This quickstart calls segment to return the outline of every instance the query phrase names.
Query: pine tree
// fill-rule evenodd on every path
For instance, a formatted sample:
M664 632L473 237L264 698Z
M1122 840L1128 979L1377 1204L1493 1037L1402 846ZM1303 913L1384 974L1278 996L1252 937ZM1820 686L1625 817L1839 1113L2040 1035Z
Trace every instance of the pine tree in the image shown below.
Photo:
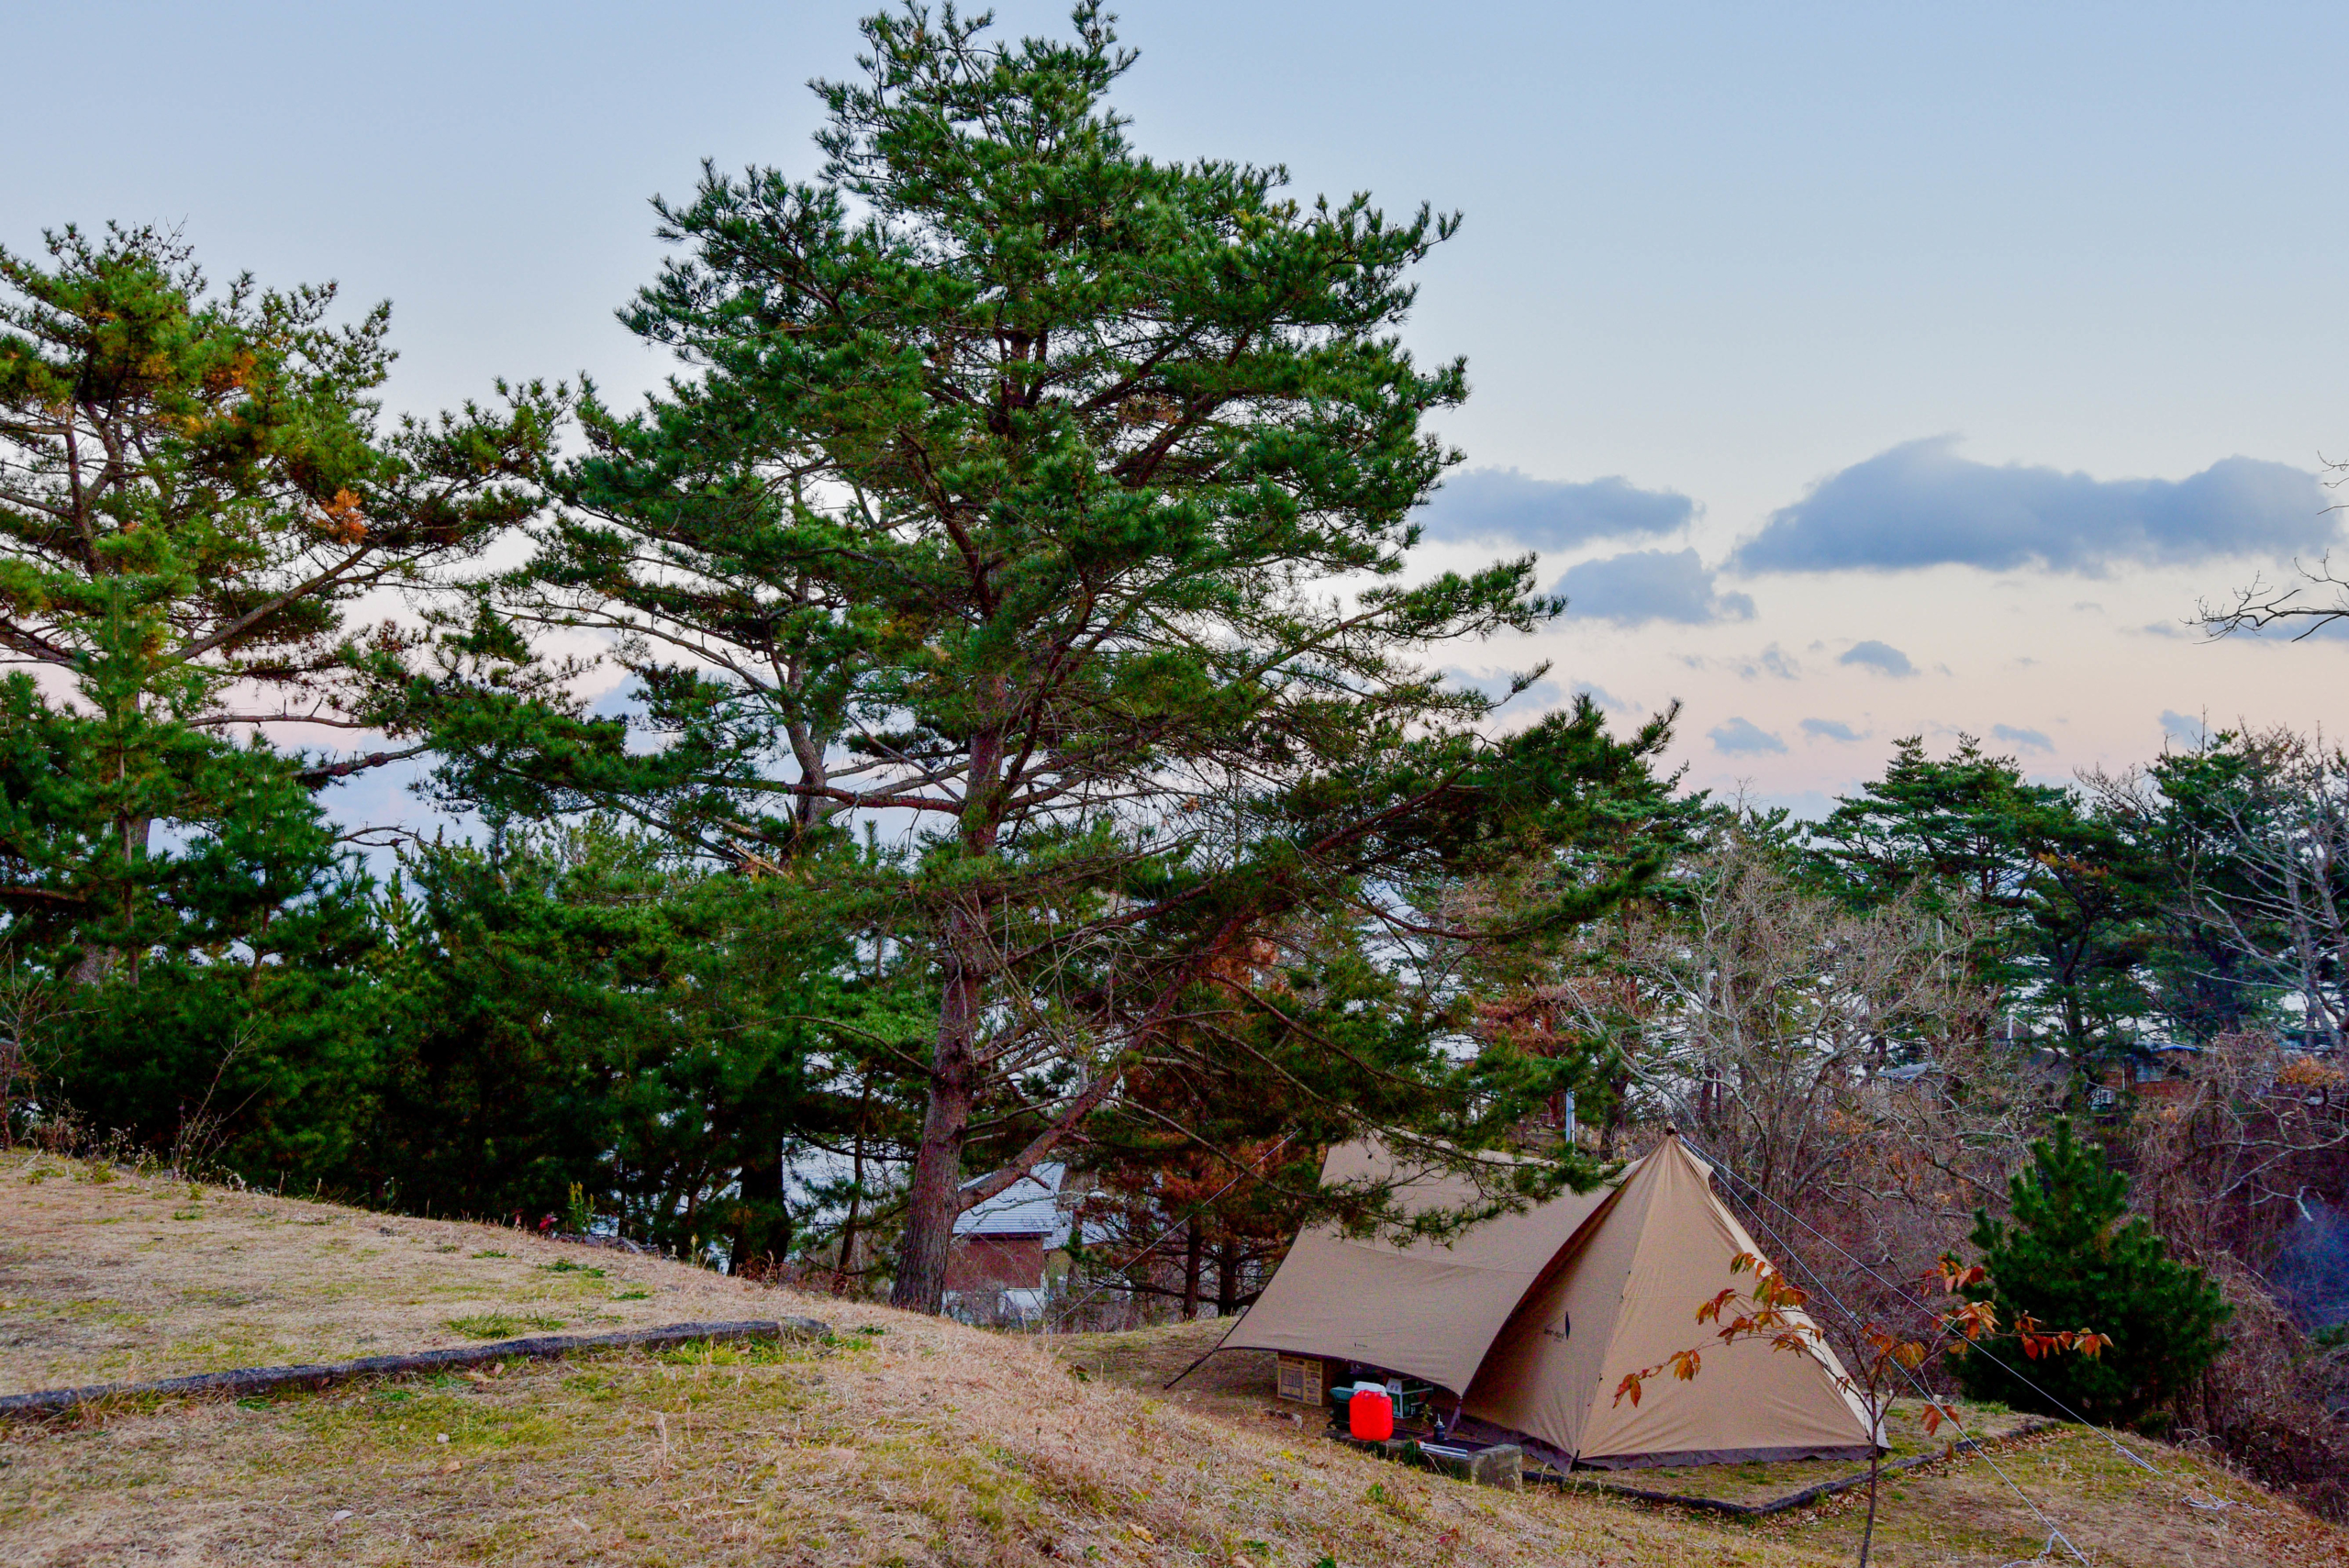
M562 487L567 508L491 608L527 625L615 634L657 740L646 746L559 706L502 703L488 684L433 692L457 800L624 812L744 869L781 868L857 817L907 833L912 850L869 883L870 921L940 996L895 1287L899 1305L938 1311L954 1214L1008 1184L1115 1097L1126 1070L1214 996L1213 971L1276 925L1324 911L1390 907L1403 940L1445 935L1440 911L1400 904L1472 862L1547 853L1665 738L1662 724L1626 746L1586 708L1495 743L1475 728L1492 704L1426 673L1431 646L1538 626L1559 606L1533 594L1532 558L1405 582L1413 512L1456 458L1423 425L1466 393L1463 364L1418 365L1397 336L1414 297L1406 274L1453 226L1426 211L1392 222L1364 197L1308 206L1280 195L1281 170L1143 157L1105 96L1132 60L1090 0L1075 9L1074 39L992 43L979 20L916 6L868 19L863 79L818 84L829 116L818 179L708 172L691 203L661 206L663 236L687 249L627 315L640 335L678 351L689 372L633 416L583 402L590 453ZM1575 878L1520 928L1601 909L1655 866L1642 858ZM965 1145L985 1128L1024 1133L982 1181L965 1184ZM515 645L484 619L458 652L512 668Z
M20 833L8 848L42 862L81 841L89 864L0 885L10 945L104 917L114 935L78 940L84 979L138 971L142 870L159 823L176 834L195 772L221 770L240 750L206 737L280 720L361 728L375 680L399 666L403 639L379 628L356 636L344 624L348 607L367 592L425 581L435 568L474 552L535 506L534 475L560 399L530 387L496 417L476 410L383 430L374 396L388 370L388 306L336 327L332 285L266 292L243 276L215 293L175 235L116 228L95 239L71 228L48 236L46 262L0 250L0 645L10 662L46 670L46 724L89 717L87 775L51 774L52 833L44 851ZM314 787L386 757L281 772ZM71 795L93 817L79 824L56 816ZM265 794L267 761L243 767ZM109 887L99 904L87 902L93 880ZM12 724L32 721L21 701Z
M337 327L333 284L262 291L248 274L215 292L175 234L113 228L96 240L71 228L47 237L47 264L0 250L0 643L15 660L72 673L98 644L132 628L149 683L174 682L208 726L274 717L269 706L221 707L233 692L289 705L306 723L351 720L352 669L384 646L380 628L351 635L343 615L359 596L387 586L421 584L437 568L475 553L535 508L534 478L562 398L535 386L517 390L502 414L476 409L383 428L376 395L389 371L387 304Z
M843 1036L896 1036L887 1003L852 966L849 942L822 902L785 881L727 876L677 855L671 840L594 818L546 831L507 831L493 849L434 843L403 857L399 900L384 905L389 952L376 978L383 1058L371 1145L356 1172L378 1198L442 1211L538 1216L562 1208L573 1184L629 1235L677 1249L722 1243L734 1273L754 1273L792 1254L812 1205L785 1190L781 1156L788 1138L846 1132L855 1107L839 1093Z
M1929 757L1920 736L1901 739L1883 777L1846 798L1810 834L1812 873L1851 902L1873 906L1910 892L1931 906L1939 898L1962 897L1988 917L1989 939L1979 957L1986 975L2007 987L2007 1006L2061 1040L2084 1081L2112 1058L2126 1056L2148 1004L2140 970L2152 941L2153 866L2108 814L2070 788L2028 783L2014 757L1987 754L1973 737L1962 736L1947 758Z
M1955 1362L1968 1393L2021 1408L2075 1413L2103 1424L2135 1424L2189 1385L2224 1348L2220 1329L2232 1311L2202 1270L2166 1258L2165 1243L2144 1218L2128 1214L2126 1177L2110 1169L2100 1148L2076 1142L2068 1120L2058 1120L2053 1139L2033 1142L2033 1167L2011 1179L2012 1222L1998 1222L1978 1209L1972 1238L1990 1277L1966 1290L1971 1299L1994 1301L2004 1334L1981 1341L1989 1354L1967 1353ZM2024 1317L2044 1330L2092 1329L2111 1341L2099 1357L2027 1358L2014 1329Z
M99 633L67 701L51 700L22 673L0 684L0 943L28 971L81 980L52 1028L61 1059L50 1090L100 1127L196 1162L223 1162L252 1174L339 1171L357 1129L350 1090L365 1077L363 1033L335 1009L363 980L359 962L372 945L368 880L299 776L300 762L257 741L241 744L188 723L189 680L157 682L139 645L118 626Z
M388 756L315 763L260 739L280 720L364 728L376 683L402 667L403 637L345 625L355 600L469 556L535 506L534 477L560 397L524 388L506 411L384 425L375 397L389 366L387 306L338 326L332 285L263 291L243 275L216 292L175 234L113 227L97 238L69 228L47 236L45 258L0 251L0 659L34 669L0 684L0 950L32 971L79 983L58 1028L72 1059L57 1086L100 1125L159 1142L233 1145L253 1162L341 1168L357 1125L324 1085L364 1080L332 999L353 984L367 938L366 884L314 798L317 788Z

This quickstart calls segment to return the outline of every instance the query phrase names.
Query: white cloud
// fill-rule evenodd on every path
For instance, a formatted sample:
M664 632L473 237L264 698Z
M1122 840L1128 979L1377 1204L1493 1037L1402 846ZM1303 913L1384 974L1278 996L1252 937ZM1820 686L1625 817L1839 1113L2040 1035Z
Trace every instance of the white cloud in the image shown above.
M1789 749L1776 734L1762 729L1742 717L1732 717L1709 732L1709 738L1716 750L1726 754L1784 753Z
M1703 566L1695 549L1673 552L1653 550L1635 551L1578 563L1564 573L1551 591L1569 600L1569 615L1605 619L1627 627L1653 621L1696 624L1752 618L1756 610L1752 597L1741 593L1720 594L1713 570Z

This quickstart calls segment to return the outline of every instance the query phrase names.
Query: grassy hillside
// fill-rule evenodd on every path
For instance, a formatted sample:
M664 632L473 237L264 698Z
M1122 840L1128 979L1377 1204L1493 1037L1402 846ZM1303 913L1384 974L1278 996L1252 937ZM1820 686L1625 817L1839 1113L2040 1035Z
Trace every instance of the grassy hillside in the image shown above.
M797 1313L831 1321L829 1343L588 1358L255 1399L125 1406L0 1433L0 1535L12 1562L1000 1563L1086 1562L1308 1568L1315 1564L1826 1564L1850 1562L1852 1508L1751 1528L1600 1498L1481 1491L1353 1454L1278 1416L1248 1357L1219 1358L1196 1385L1160 1398L1153 1385L1195 1353L1206 1327L1047 1342L1005 1339L883 1309L749 1287L662 1260L614 1258L482 1227L410 1220L119 1175L100 1184L57 1162L0 1158L0 1374L13 1388L458 1342L489 1318L560 1319L570 1328ZM2270 1497L2165 1452L2163 1459L2234 1506L2212 1514L2182 1506L2186 1482L2141 1479L2086 1434L2060 1433L2007 1462L2107 1563L2338 1562L2347 1542ZM1906 1482L1890 1512L1890 1563L2003 1562L2041 1544L1977 1462Z
M515 1229L386 1216L280 1196L133 1176L108 1165L17 1156L0 1160L0 1394L250 1365L324 1361L448 1346L544 1331L584 1331L753 1316L771 1297L735 1280L662 1260L557 1243Z

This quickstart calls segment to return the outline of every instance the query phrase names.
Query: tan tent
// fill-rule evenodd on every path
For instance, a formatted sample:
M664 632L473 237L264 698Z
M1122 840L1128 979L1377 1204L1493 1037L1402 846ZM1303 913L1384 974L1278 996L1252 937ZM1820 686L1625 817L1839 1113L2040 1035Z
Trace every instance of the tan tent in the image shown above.
M1865 1408L1845 1386L1831 1350L1793 1353L1755 1340L1725 1346L1695 1319L1698 1307L1726 1286L1751 1287L1753 1275L1731 1273L1732 1257L1760 1250L1711 1191L1709 1167L1671 1135L1617 1184L1483 1222L1449 1243L1342 1238L1334 1227L1303 1232L1264 1292L1219 1348L1256 1348L1349 1362L1431 1383L1457 1396L1471 1432L1497 1428L1548 1458L1598 1467L1866 1456L1870 1434ZM1397 1196L1411 1211L1464 1207L1472 1197L1466 1178L1442 1173L1400 1173ZM1382 1146L1357 1143L1333 1150L1324 1167L1326 1181L1397 1178L1399 1167ZM1613 1400L1621 1377L1692 1346L1704 1352L1697 1379L1651 1381L1641 1402Z

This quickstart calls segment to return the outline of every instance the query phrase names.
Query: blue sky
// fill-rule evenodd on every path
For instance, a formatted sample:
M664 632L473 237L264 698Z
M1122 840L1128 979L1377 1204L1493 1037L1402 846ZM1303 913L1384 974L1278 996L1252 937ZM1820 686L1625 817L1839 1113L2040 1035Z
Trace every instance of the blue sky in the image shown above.
M1463 211L1463 231L1426 266L1410 341L1429 356L1467 355L1475 395L1444 427L1471 466L1431 512L1431 565L1531 547L1575 602L1565 623L1522 645L1451 651L1443 659L1481 679L1548 657L1556 673L1520 704L1595 687L1628 716L1680 697L1692 781L1810 803L1871 774L1897 735L1979 733L2045 775L2140 759L2203 717L2341 727L2341 643L2202 645L2180 625L2197 600L2324 549L2338 525L2316 480L2321 455L2349 455L2349 320L2339 304L2349 206L2336 198L2349 10L2338 6L1235 4L1124 5L1120 32L1143 56L1118 95L1151 151L1286 162L1297 187ZM0 177L0 242L24 249L45 225L119 218L182 223L216 275L340 280L353 302L395 301L395 405L425 410L484 393L492 377L593 373L612 392L649 386L665 370L610 315L659 261L645 199L688 189L701 158L812 169L810 76L845 72L862 5L432 5L20 6L8 18L15 122L42 128ZM1059 27L1064 6L999 6L1006 31ZM397 795L370 788L349 809L396 813Z

